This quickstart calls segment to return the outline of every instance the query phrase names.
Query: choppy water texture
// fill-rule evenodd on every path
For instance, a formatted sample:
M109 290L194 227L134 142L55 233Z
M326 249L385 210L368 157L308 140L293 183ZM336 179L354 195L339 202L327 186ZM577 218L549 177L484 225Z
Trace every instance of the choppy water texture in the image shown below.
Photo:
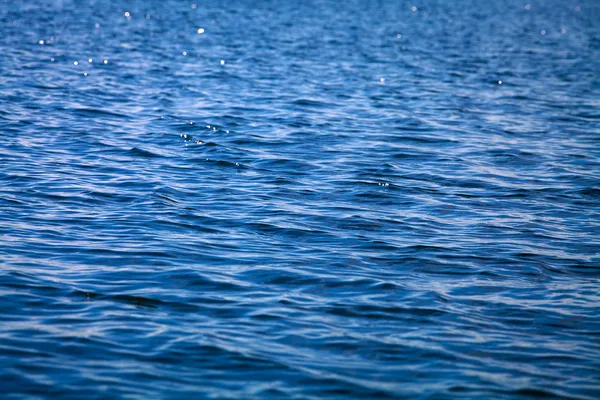
M0 392L3 398L278 398L295 399L400 398L593 399L600 395L600 2L593 0L513 1L197 1L3 1L0 7Z

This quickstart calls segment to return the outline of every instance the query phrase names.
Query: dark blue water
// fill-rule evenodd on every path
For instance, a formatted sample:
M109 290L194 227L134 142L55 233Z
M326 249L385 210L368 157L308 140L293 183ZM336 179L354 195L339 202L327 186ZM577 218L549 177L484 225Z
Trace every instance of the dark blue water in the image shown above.
M404 398L441 399L599 398L600 392L600 3L595 0L526 0L304 1L138 1L0 0L0 398L144 399L169 398L293 399Z

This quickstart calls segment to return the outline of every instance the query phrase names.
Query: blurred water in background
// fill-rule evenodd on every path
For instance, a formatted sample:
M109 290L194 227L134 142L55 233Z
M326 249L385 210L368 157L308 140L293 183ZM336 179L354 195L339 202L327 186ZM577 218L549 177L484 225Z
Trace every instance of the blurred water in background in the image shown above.
M559 398L592 399L600 395L600 3L594 0L502 1L457 0L373 1L135 1L0 1L0 389L3 398L338 398Z

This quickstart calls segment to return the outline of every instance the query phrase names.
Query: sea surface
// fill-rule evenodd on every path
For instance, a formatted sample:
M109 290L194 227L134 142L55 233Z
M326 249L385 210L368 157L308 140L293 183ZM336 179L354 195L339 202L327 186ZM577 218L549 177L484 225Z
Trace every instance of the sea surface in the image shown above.
M596 0L479 0L219 1L0 0L0 395L1 399L469 399L600 399L600 3Z

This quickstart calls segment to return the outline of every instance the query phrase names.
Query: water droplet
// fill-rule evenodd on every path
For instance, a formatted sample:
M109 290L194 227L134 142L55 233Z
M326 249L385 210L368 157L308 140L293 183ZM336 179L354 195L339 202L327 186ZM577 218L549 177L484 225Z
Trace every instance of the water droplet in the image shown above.
M197 31L198 34L202 34L206 31L202 28L199 28Z

